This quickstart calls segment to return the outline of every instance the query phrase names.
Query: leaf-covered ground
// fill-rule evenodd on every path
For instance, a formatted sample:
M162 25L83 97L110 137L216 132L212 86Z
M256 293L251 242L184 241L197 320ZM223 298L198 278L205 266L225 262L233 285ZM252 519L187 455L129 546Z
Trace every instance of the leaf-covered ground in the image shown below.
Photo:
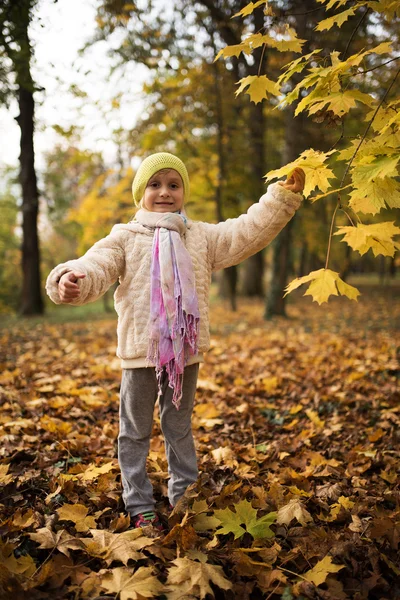
M224 303L212 307L212 346L200 371L193 425L201 474L170 516L166 494L167 468L157 412L148 464L159 508L170 531L158 537L153 530L131 530L121 500L120 475L116 456L120 362L115 356L115 320L15 328L1 331L0 380L0 532L0 597L4 599L165 598L169 600L204 598L290 600L295 598L331 600L400 599L400 502L399 471L400 439L399 288L365 289L359 303L336 299L321 308L298 295L289 309L290 320L263 321L261 303L241 300L238 313L231 313Z

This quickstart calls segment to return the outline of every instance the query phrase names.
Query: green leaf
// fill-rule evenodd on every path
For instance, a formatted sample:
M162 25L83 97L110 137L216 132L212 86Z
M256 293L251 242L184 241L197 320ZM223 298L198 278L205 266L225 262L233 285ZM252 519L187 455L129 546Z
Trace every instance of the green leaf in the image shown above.
M252 537L256 539L269 538L274 536L274 532L270 529L270 525L276 520L276 513L272 512L257 520L257 510L252 507L250 502L246 500L242 500L238 504L234 505L235 513L228 508L221 510L215 510L214 515L221 522L222 527L216 531L216 535L233 533L236 539L244 535L246 531L252 535Z

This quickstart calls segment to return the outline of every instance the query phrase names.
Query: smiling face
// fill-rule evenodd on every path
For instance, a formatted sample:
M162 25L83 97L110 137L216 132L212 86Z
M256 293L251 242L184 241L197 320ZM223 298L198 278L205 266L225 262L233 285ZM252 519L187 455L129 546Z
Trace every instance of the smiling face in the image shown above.
M155 173L148 181L145 190L143 200L143 207L150 211L163 213L166 212L176 212L182 208L184 200L184 188L182 179L179 173L173 169L165 169Z

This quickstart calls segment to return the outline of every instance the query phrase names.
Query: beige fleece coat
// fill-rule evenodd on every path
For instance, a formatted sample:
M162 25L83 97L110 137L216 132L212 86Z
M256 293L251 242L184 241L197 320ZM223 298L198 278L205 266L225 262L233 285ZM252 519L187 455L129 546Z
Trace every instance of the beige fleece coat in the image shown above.
M46 290L53 303L62 304L58 290L58 282L64 273L75 270L86 274L85 278L77 280L81 296L68 304L81 305L95 301L104 294L113 283L120 280L114 295L115 308L118 315L117 335L118 339L117 355L121 360L121 368L145 366L149 338L150 294L150 271L152 251L153 231L134 221L127 224L118 224L113 227L109 235L97 242L80 258L63 263L54 268L47 278ZM237 264L259 251L270 243L293 216L300 205L303 196L285 189L278 183L269 185L266 193L241 216L217 224L189 221L183 241L192 259L197 289L200 317L200 327L198 345L199 356L194 361L201 360L201 354L208 350L210 345L209 326L209 290L212 272Z

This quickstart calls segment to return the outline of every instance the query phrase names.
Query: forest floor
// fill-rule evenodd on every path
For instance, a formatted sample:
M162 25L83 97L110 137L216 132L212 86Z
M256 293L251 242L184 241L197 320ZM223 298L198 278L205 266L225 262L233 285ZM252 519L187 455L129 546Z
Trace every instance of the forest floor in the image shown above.
M120 475L116 452L120 363L116 355L116 318L70 322L23 321L1 329L0 372L0 599L29 599L164 598L170 600L203 598L246 599L396 600L400 598L400 325L399 286L382 287L361 285L359 303L339 297L320 307L300 294L291 295L287 319L263 320L262 302L239 299L239 310L234 314L224 301L211 304L211 347L200 369L193 425L201 475L168 516L167 468L157 409L148 463L158 509L169 527L167 535L157 535L152 529L132 530L122 504Z

